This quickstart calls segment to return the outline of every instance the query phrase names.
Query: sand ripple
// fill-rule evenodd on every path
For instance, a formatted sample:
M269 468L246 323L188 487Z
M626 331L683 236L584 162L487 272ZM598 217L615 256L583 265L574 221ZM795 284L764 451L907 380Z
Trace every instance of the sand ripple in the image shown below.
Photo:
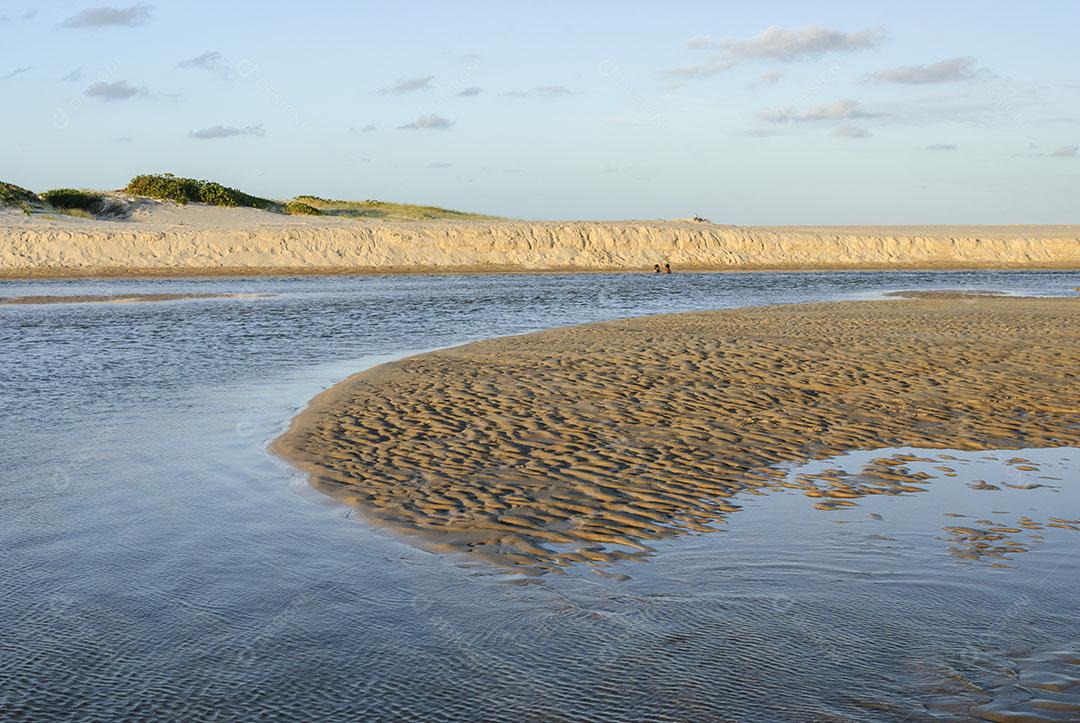
M828 458L849 450L894 447L1005 449L1080 445L1080 300L980 297L958 302L939 299L799 305L641 318L493 340L407 359L359 374L315 399L274 448L308 473L319 489L362 510L368 518L409 534L433 549L536 570L554 570L576 563L602 562L649 554L651 542L674 534L709 530L738 508L734 496L780 484L779 463ZM866 494L903 494L913 481L883 463L860 479L805 479L801 485L826 508Z

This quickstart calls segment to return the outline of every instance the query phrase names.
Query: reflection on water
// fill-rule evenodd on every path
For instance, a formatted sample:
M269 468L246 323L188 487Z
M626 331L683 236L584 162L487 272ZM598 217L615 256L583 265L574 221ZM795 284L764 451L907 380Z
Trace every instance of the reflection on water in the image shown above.
M935 476L921 493L864 496L853 506L818 513L803 489L745 498L722 532L663 542L653 559L608 570L621 580L582 569L527 582L490 567L463 567L356 524L264 448L311 395L359 368L393 354L544 327L632 314L785 301L865 296L900 288L975 287L1062 293L1080 285L1080 274L722 274L442 277L0 283L0 296L31 294L244 293L271 297L134 304L16 306L0 309L0 436L3 442L0 616L0 718L330 718L779 719L925 720L1029 710L1072 717L1080 624L1076 606L1080 534L1050 523L1080 519L1076 450L1037 450L943 460L941 451L892 450L831 461L804 474L840 468L855 476L873 459L908 453L936 460L908 466ZM957 544L946 527L1019 528L993 544L1020 539L1029 552L970 559L949 552Z

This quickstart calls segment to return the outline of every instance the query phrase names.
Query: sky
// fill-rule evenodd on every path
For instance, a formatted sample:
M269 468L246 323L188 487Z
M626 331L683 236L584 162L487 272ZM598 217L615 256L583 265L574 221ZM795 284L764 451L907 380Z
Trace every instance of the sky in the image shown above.
M194 0L137 4L0 0L0 178L41 192L54 187L121 188L135 174L160 171L213 180L280 200L299 195L412 202L529 219L645 219L699 216L731 224L1080 223L1080 44L1080 2L1060 1L722 2L669 1L397 2Z

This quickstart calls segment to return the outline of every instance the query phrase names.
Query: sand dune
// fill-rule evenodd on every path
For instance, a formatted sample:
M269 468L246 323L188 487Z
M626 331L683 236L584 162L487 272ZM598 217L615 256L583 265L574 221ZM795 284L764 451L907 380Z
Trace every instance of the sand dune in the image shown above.
M651 541L682 532L706 530L737 508L736 494L782 484L778 463L828 458L850 450L908 446L965 450L1080 445L1080 300L977 297L798 305L630 319L481 342L388 364L355 376L316 398L274 448L308 474L319 489L362 511L369 519L417 537L427 546L532 569L551 570L575 563L612 560L649 551ZM863 495L916 493L924 480L904 473L902 458L877 462L855 479L831 474L791 482L824 509L846 506Z
M1080 226L775 227L748 228L685 221L557 222L491 221L444 221L390 222L328 217L285 216L252 209L184 205L139 201L130 219L106 221L57 216L48 219L8 210L0 212L0 276L53 276L103 274L312 273L352 273L382 271L649 269L655 263L668 261L678 269L886 268L1080 268Z

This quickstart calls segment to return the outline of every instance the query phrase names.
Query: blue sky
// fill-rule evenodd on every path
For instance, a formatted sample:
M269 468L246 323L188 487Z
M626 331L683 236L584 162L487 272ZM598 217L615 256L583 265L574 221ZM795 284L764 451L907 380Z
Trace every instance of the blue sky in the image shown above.
M524 218L673 218L696 214L735 224L982 223L1080 223L1080 54L1075 39L1080 2L456 2L163 2L132 4L1 1L0 79L4 132L0 140L0 178L38 190L64 185L116 189L137 173L165 171L222 181L254 193L285 199L297 194L419 202Z

